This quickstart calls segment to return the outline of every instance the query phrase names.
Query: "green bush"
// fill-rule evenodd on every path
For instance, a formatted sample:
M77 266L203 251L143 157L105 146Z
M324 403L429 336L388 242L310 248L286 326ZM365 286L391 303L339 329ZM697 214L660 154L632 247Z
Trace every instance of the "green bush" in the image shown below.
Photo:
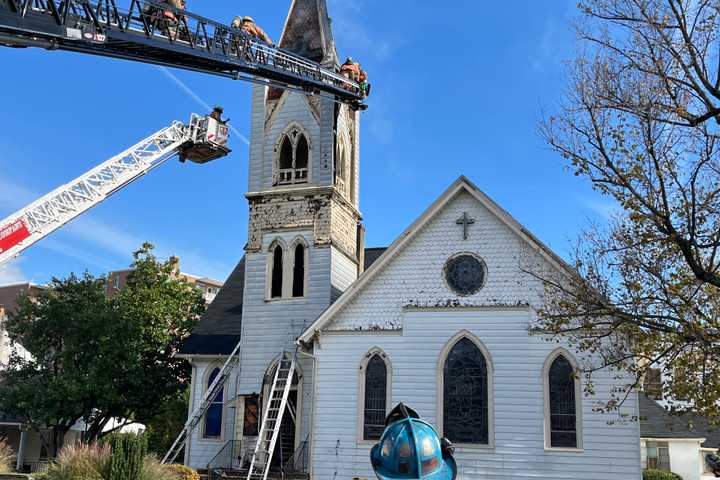
M104 480L103 473L106 469L111 457L110 447L106 446L93 445L74 445L64 447L61 451L57 459L49 468L47 472L40 477L44 480Z
M194 470L186 466L178 464L175 464L167 466L168 470L172 472L173 476L173 480L200 480L199 474Z
M35 477L36 480L176 480L176 476L170 468L159 463L155 457L147 454L147 440L144 434L111 434L102 444L69 446L62 449L58 458L49 468L47 472Z
M0 473L8 473L12 471L15 454L11 447L7 443L4 438L0 438Z
M643 480L683 480L680 476L674 473L668 471L660 470L653 470L652 469L643 471Z
M145 458L142 474L139 478L139 480L177 480L172 470L166 465L161 464L154 456L149 456Z
M137 434L113 433L103 442L110 446L111 452L110 460L104 473L104 480L137 480L141 478L148 450L147 437L143 434Z

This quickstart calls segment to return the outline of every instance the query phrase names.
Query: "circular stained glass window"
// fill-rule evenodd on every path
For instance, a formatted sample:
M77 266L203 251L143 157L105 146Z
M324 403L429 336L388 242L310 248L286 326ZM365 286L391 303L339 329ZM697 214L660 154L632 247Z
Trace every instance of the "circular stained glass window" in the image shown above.
M486 274L484 263L474 255L470 254L459 254L449 259L445 266L445 278L450 288L457 293L464 296L475 294L481 289L484 283Z

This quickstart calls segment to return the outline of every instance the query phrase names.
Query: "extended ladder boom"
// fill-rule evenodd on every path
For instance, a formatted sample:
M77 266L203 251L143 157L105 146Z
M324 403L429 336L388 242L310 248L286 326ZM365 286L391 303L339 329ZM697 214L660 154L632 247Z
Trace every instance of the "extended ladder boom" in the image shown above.
M312 93L324 93L359 108L363 108L364 91L358 83L345 77L336 71L288 51L265 43L243 31L161 3L148 0L0 0L0 44L18 47L36 47L66 50L169 66L262 83Z
M64 225L100 203L113 193L139 178L177 154L201 164L227 154L227 127L210 118L193 115L189 125L178 122L164 128L130 148L89 171L83 175L51 192L0 222L0 265Z

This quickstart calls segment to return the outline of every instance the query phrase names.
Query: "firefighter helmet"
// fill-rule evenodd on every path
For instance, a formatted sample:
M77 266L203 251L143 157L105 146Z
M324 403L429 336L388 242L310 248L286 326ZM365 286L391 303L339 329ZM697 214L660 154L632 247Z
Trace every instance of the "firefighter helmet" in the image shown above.
M379 480L398 480L402 479L435 480L454 480L457 475L457 467L453 456L454 450L450 442L445 439L441 440L435 429L428 423L420 419L418 413L401 403L388 415L385 430L379 442L371 449L371 462L374 470Z

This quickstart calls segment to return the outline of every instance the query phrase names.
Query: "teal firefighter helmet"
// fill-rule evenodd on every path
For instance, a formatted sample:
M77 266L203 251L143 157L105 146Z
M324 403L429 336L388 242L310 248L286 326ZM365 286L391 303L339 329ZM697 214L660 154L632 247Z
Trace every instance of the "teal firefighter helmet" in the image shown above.
M454 450L450 442L445 439L441 440L435 429L428 423L420 419L418 413L401 403L388 415L385 430L378 444L373 447L370 455L373 468L379 480L454 480L457 475L457 466L453 456Z

